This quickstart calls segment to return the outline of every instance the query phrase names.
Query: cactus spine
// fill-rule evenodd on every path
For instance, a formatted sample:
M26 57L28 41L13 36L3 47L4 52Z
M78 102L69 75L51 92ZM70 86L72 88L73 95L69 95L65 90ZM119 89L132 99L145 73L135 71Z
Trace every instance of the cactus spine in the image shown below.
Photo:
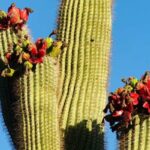
M88 149L92 150L99 149L103 149L103 142L101 137L102 131L97 132L100 128L99 126L102 120L103 114L102 110L103 110L106 101L107 83L109 68L110 49L111 41L111 10L112 0L62 0L62 3L60 9L59 17L58 34L57 38L68 43L68 47L64 49L64 51L60 58L60 75L59 98L59 102L60 124L61 129L66 130L66 138L68 134L68 139L66 139L66 149Z
M1 85L0 83L1 89L1 95L3 110L4 118L9 131L13 141L16 149L21 150L44 150L42 149L49 150L60 150L60 142L58 122L57 98L56 93L58 78L58 66L53 59L49 57L45 57L44 63L36 66L35 72L31 72L27 75L23 75L18 77L16 77L9 79L1 78ZM18 35L17 35L8 29L7 31L1 31L0 34L1 35L0 40L0 48L2 55L6 52L9 44L13 41L18 39ZM22 30L22 37L24 33ZM9 97L7 97L9 92Z

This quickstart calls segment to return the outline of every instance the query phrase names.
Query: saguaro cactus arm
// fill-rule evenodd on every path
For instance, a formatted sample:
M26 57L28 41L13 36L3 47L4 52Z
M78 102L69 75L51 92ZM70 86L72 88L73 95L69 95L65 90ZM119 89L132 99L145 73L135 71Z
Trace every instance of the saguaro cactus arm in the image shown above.
M130 77L126 80L124 79L121 81L125 82L125 86L117 89L115 92L111 93L108 99L109 102L104 110L104 112L108 112L106 111L109 110L110 114L106 115L105 118L110 124L112 131L116 131L119 141L119 149L123 150L130 149L128 150L141 149L148 150L149 148L149 136L150 106L149 102L150 90L150 72L146 72L143 77L139 80L134 77Z
M43 51L45 48L43 47L45 42L41 39L38 40L35 45L30 42L26 44L26 39L24 42L24 38L29 36L23 23L20 27L20 22L14 22L16 18L10 21L8 16L7 20L9 25L6 27L4 22L0 22L1 27L0 36L1 63L5 66L11 67L16 70L15 73L8 77L8 72L3 72L3 68L2 66L1 71L0 84L0 94L2 103L2 107L5 121L13 141L15 148L19 150L60 150L60 136L58 122L58 104L56 92L58 83L58 75L59 73L58 68L57 57L50 56L53 51L57 45L57 40L54 45L49 43L50 39L46 38L46 47L50 49L47 50L47 57ZM28 74L20 73L20 67L16 67L22 64L29 68ZM17 13L22 11L13 4L9 9L9 10L13 9L9 15L12 13ZM9 45L15 42L15 51L9 51ZM26 55L22 55L22 47L19 46L25 44L25 49ZM11 59L4 54L9 52L11 53ZM45 56L43 62L38 58ZM24 62L22 59L28 59L28 63ZM35 65L32 71L31 69L31 65ZM17 21L19 20L19 16L14 16L17 17ZM7 57L10 60L5 61ZM10 25L9 21L12 23Z
M58 90L60 91L59 96L60 125L63 130L67 130L69 127L73 128L84 126L83 128L85 128L90 131L99 129L98 124L100 124L103 116L102 108L104 107L106 98L107 88L107 84L109 68L110 49L111 41L111 16L112 0L62 0L59 17L58 34L57 38L62 40L69 44L65 49L60 58L60 85ZM84 134L84 129L79 129L79 130L76 136L84 139L89 139L84 143L77 144L74 148L79 149L83 147L86 149L94 149L99 147L98 142L96 146L95 142L98 135L88 135ZM94 127L91 125L95 124Z

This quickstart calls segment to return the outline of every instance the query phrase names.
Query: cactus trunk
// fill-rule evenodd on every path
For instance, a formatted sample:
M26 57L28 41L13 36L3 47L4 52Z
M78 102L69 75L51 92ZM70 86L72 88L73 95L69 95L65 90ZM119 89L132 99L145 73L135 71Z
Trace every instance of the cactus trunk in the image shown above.
M129 130L129 132L125 134L123 134L119 140L119 149L122 150L149 150L150 148L149 141L150 143L150 118L147 118L147 119L143 121L143 119L138 117L136 117L135 124L134 128Z
M58 30L58 34L57 38L68 43L68 47L64 49L64 50L60 58L60 83L58 91L59 91L59 103L60 125L61 129L66 132L64 132L65 141L65 145L67 150L74 150L78 149L83 150L83 149L90 150L103 149L104 144L103 139L103 132L100 126L103 116L103 109L105 104L107 91L107 87L109 68L110 51L111 43L111 22L112 0L62 0L58 21L59 21Z
M56 93L58 78L58 66L53 58L45 57L44 63L36 66L35 72L30 71L26 76L26 74L15 77L9 79L1 78L0 89L3 112L5 121L11 136L16 149L19 150L60 150L60 138L58 122L58 113L57 115L58 109L58 104ZM17 35L9 30L3 32L2 30L0 40L1 38L0 46L1 52L4 53L7 51L8 45L13 41L18 39Z

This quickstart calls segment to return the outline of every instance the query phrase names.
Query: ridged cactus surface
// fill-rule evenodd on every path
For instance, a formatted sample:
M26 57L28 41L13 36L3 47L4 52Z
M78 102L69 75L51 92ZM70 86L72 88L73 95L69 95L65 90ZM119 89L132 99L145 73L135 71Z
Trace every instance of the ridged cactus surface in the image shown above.
M59 92L59 102L60 124L61 129L65 130L66 144L66 149L84 149L89 150L103 149L103 138L102 131L100 131L100 125L102 120L103 114L103 110L105 103L106 99L107 87L109 68L110 50L111 44L111 12L112 0L62 0L58 21L59 21L58 28L58 34L57 38L69 44L64 50L60 58L60 84L58 88Z
M150 148L150 143L149 145L150 139L150 118L147 118L147 119L143 121L143 119L140 119L138 116L135 121L135 125L134 128L129 130L129 132L121 136L121 138L119 140L119 145L118 149L121 150L149 150Z
M43 64L36 65L36 68L34 72L30 71L29 74L26 74L10 78L10 79L1 77L0 82L0 92L1 98L4 117L7 126L11 136L16 149L21 150L60 150L60 139L58 123L58 105L56 92L57 88L58 80L58 66L55 59L54 59L49 56L46 56ZM18 39L18 35L8 29L8 30L0 32L0 46L1 54L4 55L4 53L8 51L8 45L13 41ZM24 29L21 34L25 35L24 34Z
M8 126L8 131L11 127L11 124L9 119L7 119L12 117L10 117L11 115L10 103L9 99L10 97L9 91L8 80L9 79L5 78L0 77L0 96L1 102L3 107L2 107L4 119L7 126ZM5 53L8 51L9 44L17 40L17 37L14 32L11 32L13 31L9 29L5 31L0 31L0 53L1 59L5 59L4 58ZM2 63L0 63L0 67L2 67Z

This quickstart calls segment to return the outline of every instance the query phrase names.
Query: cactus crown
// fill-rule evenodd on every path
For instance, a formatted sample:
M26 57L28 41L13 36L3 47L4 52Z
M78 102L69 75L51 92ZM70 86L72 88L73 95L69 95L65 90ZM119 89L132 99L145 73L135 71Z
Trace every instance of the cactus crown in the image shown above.
M57 32L51 33L49 37L43 38L39 38L35 43L31 41L30 37L27 31L26 25L31 9L27 8L21 9L17 8L15 4L12 4L9 8L7 13L3 11L0 11L0 50L1 54L0 59L0 98L2 105L2 111L6 125L13 142L15 148L19 150L40 149L48 150L49 149L60 150L60 136L58 122L57 97L56 93L58 78L58 71L59 69L57 61L60 53L63 47L63 42L54 40L51 36ZM27 75L24 73L28 73Z
M35 43L31 42L30 38L26 32L22 32L26 29L25 25L28 20L29 13L33 11L29 8L25 8L21 10L21 9L17 8L15 4L14 3L8 8L8 12L0 11L0 31L1 31L9 29L13 32L19 37L18 40L8 44L8 48L7 53L6 51L3 57L2 55L0 61L1 65L0 70L2 78L3 77L10 77L14 75L14 74L27 73L30 69L35 70L35 68L36 64L41 63L42 63L44 58L46 55L54 57L57 57L60 53L63 43L60 41L54 41L51 37L52 34L48 37L44 39L43 38L39 38Z
M108 103L104 110L105 114L106 113L108 109L110 113L104 117L106 121L108 121L110 124L112 131L117 131L117 134L121 134L130 130L128 129L134 128L135 125L139 123L140 122L135 121L138 115L142 121L143 120L150 116L150 72L146 72L143 77L139 80L138 79L134 77L129 77L126 81L125 79L121 80L125 83L125 86L117 89L115 92L111 93L110 94L108 98Z

